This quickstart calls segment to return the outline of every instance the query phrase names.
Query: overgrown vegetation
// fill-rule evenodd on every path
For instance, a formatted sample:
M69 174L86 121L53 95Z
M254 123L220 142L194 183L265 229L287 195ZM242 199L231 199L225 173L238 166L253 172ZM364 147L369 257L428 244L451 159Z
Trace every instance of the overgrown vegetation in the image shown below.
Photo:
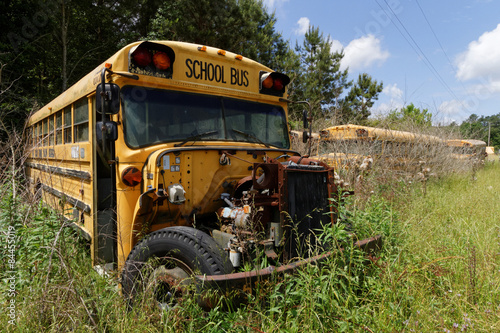
M351 168L352 174L342 174L356 192L339 211L343 222L324 230L323 240L332 249L345 248L320 266L310 265L291 275L258 285L244 305L234 309L228 299L222 299L219 307L205 313L197 304L195 298L184 298L176 309L164 312L147 299L130 312L119 291L119 272L106 276L99 275L92 267L89 248L57 214L43 205L27 186L22 167L26 155L20 130L29 111L50 100L128 42L143 38L165 38L173 35L177 39L214 45L249 56L291 76L290 95L294 100L305 99L312 103L316 129L354 120L364 122L383 85L363 73L356 82L348 81L347 71L339 71L342 54L329 52L329 37L323 37L318 28L311 27L302 46L293 51L274 29L275 17L262 11L259 1L217 1L226 11L214 11L210 2L185 0L169 3L153 0L140 2L124 1L119 7L108 1L58 2L16 1L1 3L3 35L0 44L0 249L0 325L3 331L79 331L251 332L358 331L378 332L397 331L500 331L500 229L498 222L500 199L499 165L488 165L478 171L469 164L457 171L456 163L438 152L431 155L440 157L430 169L437 177L418 179L416 171L410 176L388 171L380 162L369 172L360 174L359 169ZM420 120L426 134L436 134L428 113L411 105L394 113L387 127L421 133L422 126L414 129L400 120ZM377 234L384 235L384 247L376 257L367 258L352 245L355 240ZM472 117L460 127L462 135L473 138L476 128L485 139L487 124L498 119ZM224 34L215 33L216 26L193 30L194 22L214 22L216 14L227 25L222 27ZM192 6L191 14L206 13L206 17L176 21L177 12L185 13L184 6ZM244 31L226 28L238 17L252 17ZM458 135L458 126L452 125L443 137ZM415 164L425 148L415 152ZM291 111L299 115L302 109L295 105ZM496 133L493 129L491 142L497 142Z
M291 275L258 286L245 304L235 309L224 297L218 307L206 313L196 303L196 298L184 298L177 307L169 311L163 311L147 300L130 312L119 291L119 271L107 277L99 275L92 267L89 249L64 222L59 216L36 201L23 182L19 159L23 154L19 152L16 159L10 157L3 171L0 197L1 271L0 326L7 331L149 331L182 332L196 331L219 332L388 331L465 331L490 332L500 330L500 229L497 222L500 209L500 182L498 165L488 164L471 178L471 172L430 179L425 186L420 182L409 182L374 171L363 179L365 186L357 188L358 194L350 197L339 213L344 223L324 230L323 239L332 249L345 248L321 266L310 265ZM351 245L355 240L348 230L355 230L359 239L381 233L384 237L384 247L377 256L368 258ZM15 257L9 251L11 233L15 234ZM14 300L14 316L9 309ZM11 258L15 259L15 266L8 263Z

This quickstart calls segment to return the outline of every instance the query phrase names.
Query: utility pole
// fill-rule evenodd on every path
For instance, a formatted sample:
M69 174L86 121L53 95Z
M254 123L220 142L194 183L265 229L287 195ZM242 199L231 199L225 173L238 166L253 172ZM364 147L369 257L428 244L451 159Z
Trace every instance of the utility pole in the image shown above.
M490 146L490 140L491 126L491 122L488 122L489 127L488 132L488 146Z

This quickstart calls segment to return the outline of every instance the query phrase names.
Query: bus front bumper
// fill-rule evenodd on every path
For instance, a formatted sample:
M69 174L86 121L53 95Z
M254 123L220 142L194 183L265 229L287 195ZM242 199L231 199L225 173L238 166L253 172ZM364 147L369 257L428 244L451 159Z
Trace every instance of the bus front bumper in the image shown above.
M265 268L256 270L222 275L196 275L197 283L205 288L213 288L226 293L233 291L237 293L242 291L251 294L253 289L258 283L275 279L284 274L292 274L301 267L308 264L320 264L328 258L338 253L329 251L316 256L294 262L281 266L269 266ZM382 236L378 235L373 237L358 241L354 245L368 254L374 253L382 248Z

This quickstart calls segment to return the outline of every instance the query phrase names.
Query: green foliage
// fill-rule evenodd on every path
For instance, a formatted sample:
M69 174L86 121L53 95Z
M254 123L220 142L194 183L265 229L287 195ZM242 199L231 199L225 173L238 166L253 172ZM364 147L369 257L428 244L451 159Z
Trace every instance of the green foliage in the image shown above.
M23 127L26 117L30 112L47 103L100 64L117 50L117 47L128 41L127 32L123 25L122 19L127 9L127 4L116 5L115 1L92 1L88 0L78 1L14 1L3 2L0 6L0 26L3 32L0 36L0 113L6 125L19 130ZM4 141L6 135L0 130L0 141Z
M2 3L0 25L5 33L0 36L0 65L2 69L0 80L0 106L7 126L19 129L30 112L47 103L98 65L123 46L133 41L147 39L162 39L192 42L226 49L253 59L290 76L289 97L293 100L309 101L312 106L314 120L327 119L334 122L363 121L367 117L381 86L366 74L360 76L357 83L345 97L345 91L353 84L348 79L348 70L339 70L343 52L331 52L330 36L325 38L318 28L311 27L305 37L304 44L293 49L275 29L276 18L274 13L268 13L261 0L223 0L209 1L179 0L166 2L158 0L123 1L118 5L112 1L85 1L13 1ZM290 114L297 119L301 118L302 107L292 105ZM7 137L2 130L0 139Z
M396 125L399 123L411 123L418 126L432 126L432 114L426 109L422 109L415 107L413 103L411 103L405 107L398 110L394 110L390 112L387 118L391 122Z
M494 146L496 150L500 149L500 112L499 114L488 116L479 116L475 114L470 115L468 119L463 122L460 126L460 132L462 136L467 139L476 139L485 141L486 143L490 142L490 146Z
M364 200L354 195L339 212L347 219L350 229L342 223L325 230L321 239L335 254L320 265L306 265L294 274L278 277L273 281L256 285L246 303L235 309L224 295L220 306L207 313L197 306L195 298L184 298L178 307L170 311L162 311L151 303L144 302L140 308L128 311L118 290L118 274L113 273L108 277L99 276L92 268L90 255L84 244L79 242L70 229L62 229L59 217L41 206L31 205L8 194L9 188L2 188L0 219L0 230L13 223L19 236L16 255L18 283L16 287L17 325L9 326L5 311L0 314L0 325L6 331L119 331L125 328L131 331L202 332L270 332L435 331L498 331L500 320L498 313L500 280L498 273L500 263L498 258L500 230L496 223L500 203L498 177L499 165L489 165L478 173L476 181L457 176L430 182L424 197L419 185L401 195L398 202L390 202L380 197L377 191ZM381 234L385 237L382 251L369 259L352 244L357 240L349 230L353 230L358 238ZM9 299L3 291L0 297L0 304L6 304ZM5 262L0 268L5 273ZM485 191L490 200L484 200Z
M210 1L179 0L168 2L163 2L151 24L151 29L148 35L148 39L163 39L190 42L216 47L238 53L257 61L277 70L281 69L289 51L289 47L280 34L275 31L275 25L276 19L274 14L269 14L265 9L262 2L254 0L220 0Z
M58 215L19 193L24 184L16 181L16 177L2 172L0 193L0 250L0 304L5 307L13 298L16 302L16 326L10 325L6 310L0 313L0 325L3 331L124 331L205 332L404 331L498 331L500 320L499 238L498 217L500 198L499 165L490 165L477 173L477 179L454 177L431 182L424 193L419 183L408 190L408 183L381 182L365 197L357 195L339 209L350 225L339 224L324 230L322 241L337 252L322 265L309 265L298 270L296 275L288 275L257 285L247 303L238 308L217 308L205 314L192 298L185 298L177 309L164 312L148 302L140 309L129 311L119 292L119 271L101 277L93 268L87 244L82 243ZM0 105L3 125L0 143L7 133L20 126L32 107L44 104L60 93L64 86L72 84L116 51L116 47L141 38L167 38L210 44L243 54L289 74L292 79L290 92L292 100L310 100L313 106L314 117L334 117L339 111L364 118L382 86L367 75L361 75L342 106L342 96L351 83L347 79L347 70L340 71L341 53L331 53L330 38L323 37L318 28L310 28L303 45L294 53L274 29L275 16L264 12L261 1L173 1L166 3L158 0L124 1L118 5L111 1L80 1L46 2L13 0L0 3L0 25L4 33L0 37ZM460 126L463 136L484 139L491 123L491 143L499 148L500 133L497 129L500 115L485 117L472 116ZM375 235L384 234L384 248L369 260L353 246L355 240ZM10 226L15 229L15 298L8 295L9 250L4 239ZM407 119L429 125L432 117L426 109L421 110L411 104L392 115L396 122ZM393 193L389 201L382 198L381 191ZM296 116L302 108L292 109Z
M301 62L295 64L299 69L295 74L289 88L289 92L291 100L307 100L311 105L312 116L315 121L326 119L335 124L350 123L364 123L370 114L370 110L383 88L383 84L374 80L366 73L360 74L356 83L348 80L348 69L341 70L340 64L344 56L343 51L332 52L330 36L324 37L318 28L311 26L305 36L302 46L296 45L296 52ZM303 108L292 104L290 113L293 119L300 119ZM288 59L296 59L289 55ZM350 87L346 95L344 91Z
M337 107L337 102L343 92L351 83L347 81L348 70L340 70L340 63L343 57L343 52L332 52L331 47L331 41L329 36L325 38L318 28L311 26L304 36L303 46L296 45L296 51L300 58L300 70L294 81L290 85L290 98L297 101L307 100L311 105L313 119L322 118L332 116L332 107ZM301 116L302 108L292 106L291 114L298 118Z
M378 82L374 80L368 74L364 73L358 76L358 80L351 88L346 97L342 101L340 122L344 124L352 123L357 124L364 124L370 115L371 114L370 109L378 98L379 93L383 91L383 83L378 84Z

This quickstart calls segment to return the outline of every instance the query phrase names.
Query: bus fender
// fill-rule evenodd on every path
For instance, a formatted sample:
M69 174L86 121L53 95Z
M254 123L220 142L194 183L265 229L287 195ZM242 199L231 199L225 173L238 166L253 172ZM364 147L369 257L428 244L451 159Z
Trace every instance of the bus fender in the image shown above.
M148 225L154 217L154 209L153 211L154 204L158 199L156 192L156 188L152 188L142 194L136 204L134 217L132 225L131 236L131 243L132 247L139 241L140 237L146 234L148 230Z

